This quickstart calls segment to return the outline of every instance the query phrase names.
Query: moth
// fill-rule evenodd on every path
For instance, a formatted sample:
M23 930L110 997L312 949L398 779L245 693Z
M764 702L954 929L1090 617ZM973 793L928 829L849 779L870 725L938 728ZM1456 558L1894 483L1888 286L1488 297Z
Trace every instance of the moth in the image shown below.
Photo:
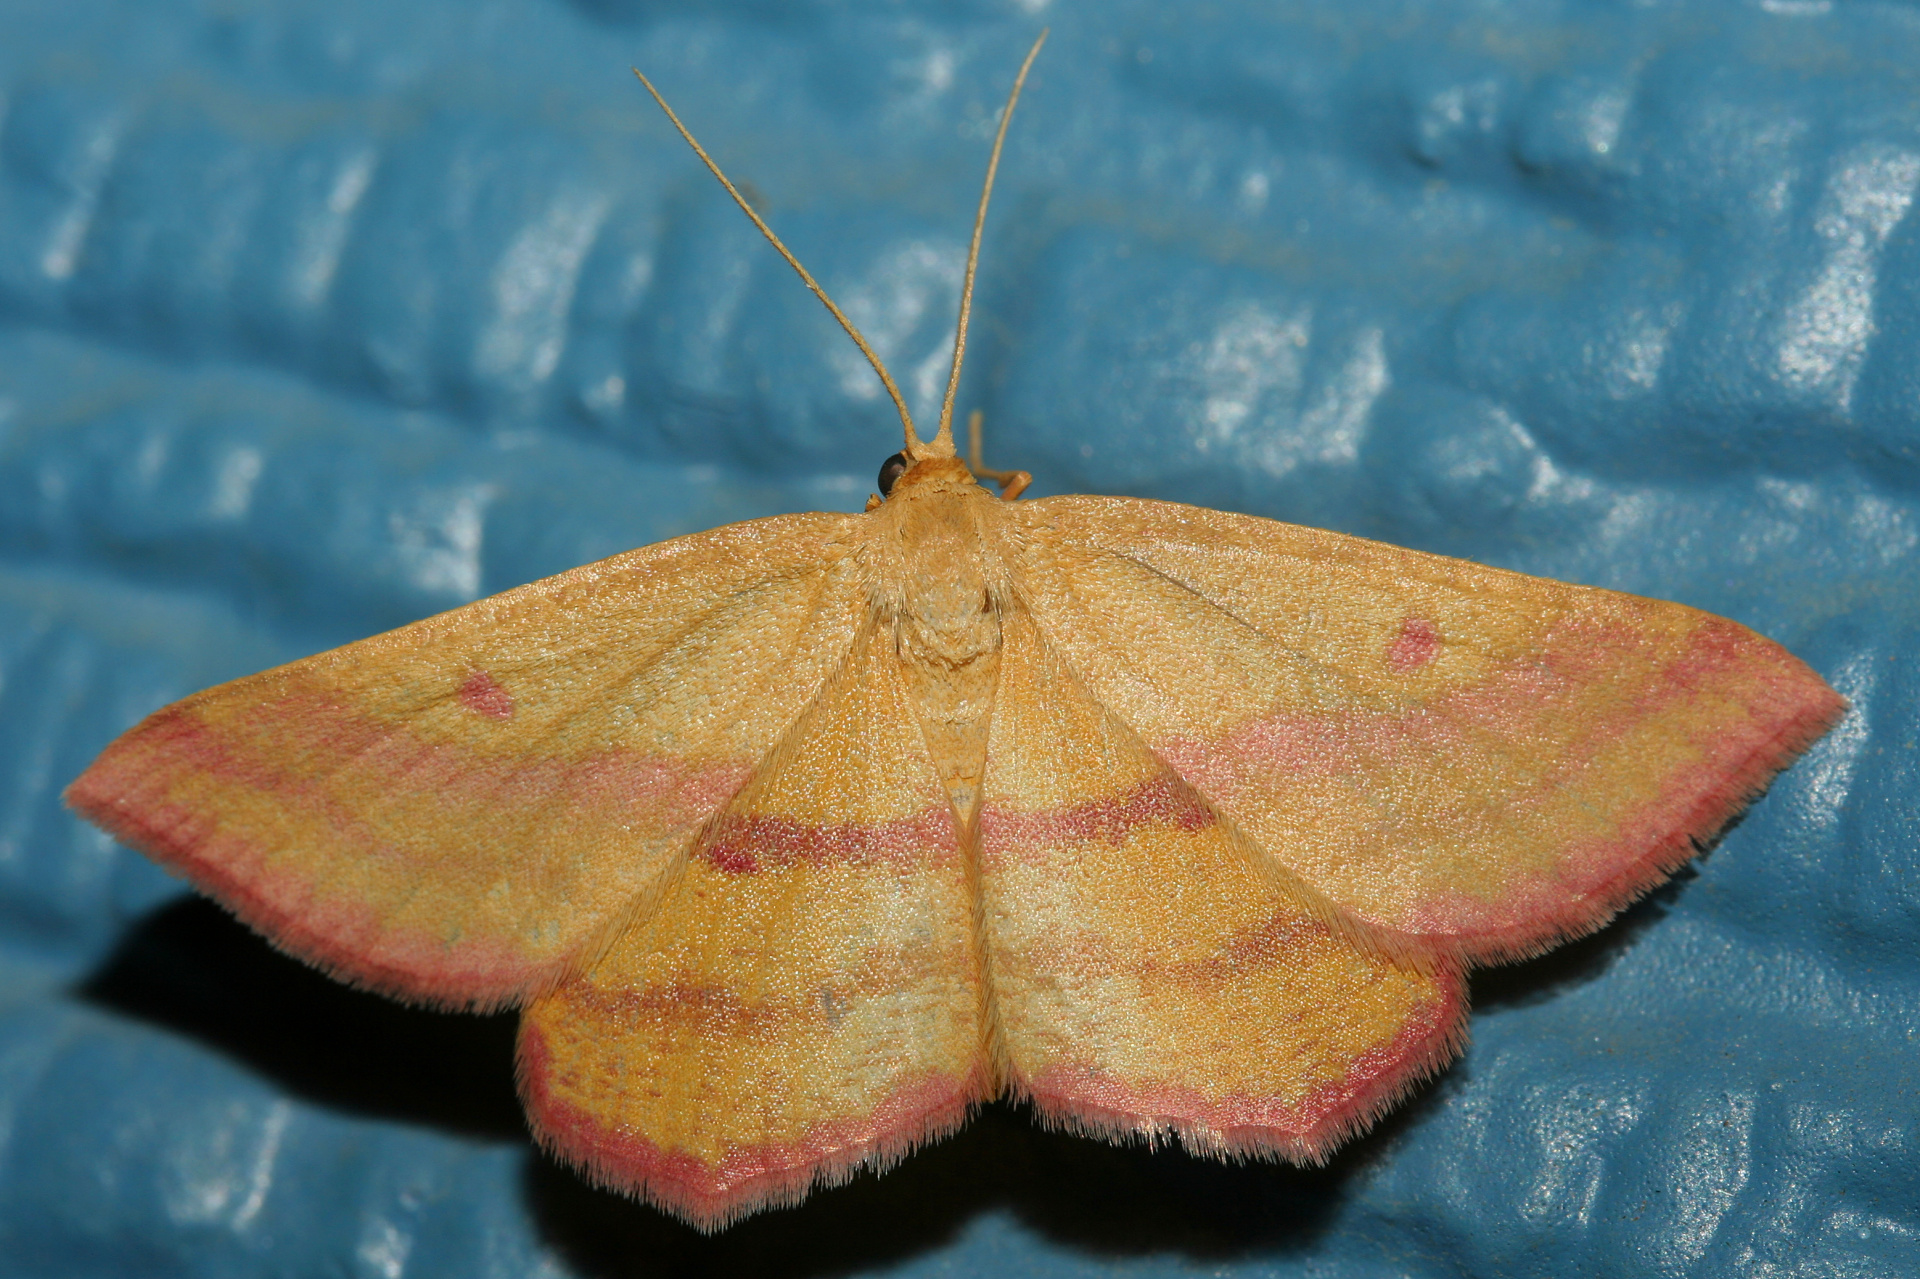
M66 793L79 813L190 880L282 949L353 985L442 1009L520 1009L518 1080L534 1134L588 1176L708 1229L900 1158L995 1097L1024 1100L1044 1122L1115 1140L1175 1140L1201 1155L1320 1161L1456 1055L1465 1039L1467 969L1531 955L1596 928L1688 859L1846 710L1820 677L1771 640L1693 608L1535 578L1245 515L1115 496L1020 497L1025 474L988 471L957 456L952 423L980 241L1003 140L1038 41L1008 95L974 224L939 430L925 441L880 359L644 79L674 126L868 356L906 429L864 514L810 513L750 521L642 548L197 695L157 712L112 744Z

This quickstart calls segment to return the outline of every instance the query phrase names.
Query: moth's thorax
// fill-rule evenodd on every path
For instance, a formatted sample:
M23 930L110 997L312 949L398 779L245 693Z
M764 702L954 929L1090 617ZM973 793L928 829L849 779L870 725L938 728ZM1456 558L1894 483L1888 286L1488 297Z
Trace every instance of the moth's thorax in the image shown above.
M956 458L922 461L896 484L887 501L870 513L870 531L859 553L868 577L869 600L881 625L891 627L910 696L958 818L969 825L978 814L980 784L984 776L987 729L998 672L1001 610L1008 596L1001 551L1002 500L981 488Z
M937 459L951 465L928 479L919 475L934 464L923 463L903 478L887 501L871 513L872 527L862 549L873 606L905 634L926 645L928 653L959 662L983 650L975 641L998 633L994 617L1007 592L998 546L1001 534L1000 500L979 486L955 459Z

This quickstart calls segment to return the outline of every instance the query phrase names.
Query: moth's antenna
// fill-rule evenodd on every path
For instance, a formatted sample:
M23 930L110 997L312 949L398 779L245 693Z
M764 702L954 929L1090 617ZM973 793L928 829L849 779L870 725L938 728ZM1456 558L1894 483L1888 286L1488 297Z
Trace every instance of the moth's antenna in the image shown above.
M682 122L648 78L636 68L632 68L634 74L654 99L683 138L765 237L826 307L856 344L878 374L897 410L904 426L907 452L917 452L922 448L907 406L897 386L877 354L859 331L736 188Z
M1010 120L1031 66L1048 37L1049 29L1043 29L1032 46L1018 73L1005 106L993 146L973 229L965 273L951 372L942 407L937 434L932 446L935 453L950 456L955 453L952 435L952 417L964 354L971 309L971 299L986 214Z

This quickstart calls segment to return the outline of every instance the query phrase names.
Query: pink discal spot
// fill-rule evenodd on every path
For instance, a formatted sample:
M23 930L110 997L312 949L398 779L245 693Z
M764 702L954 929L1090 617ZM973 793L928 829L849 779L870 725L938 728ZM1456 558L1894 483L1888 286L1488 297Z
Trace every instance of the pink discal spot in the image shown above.
M512 718L515 708L513 698L487 671L481 670L471 675L460 688L458 695L463 705L478 714L492 719L505 720Z
M1424 618L1410 616L1404 619L1399 633L1389 646L1386 653L1387 664L1395 673L1406 674L1422 666L1432 659L1439 647L1439 635L1433 624Z

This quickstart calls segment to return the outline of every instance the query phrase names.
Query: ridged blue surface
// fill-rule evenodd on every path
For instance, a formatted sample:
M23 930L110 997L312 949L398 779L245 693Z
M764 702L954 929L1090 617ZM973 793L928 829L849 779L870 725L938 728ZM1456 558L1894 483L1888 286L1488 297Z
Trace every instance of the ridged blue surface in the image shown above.
M1920 1274L1920 216L1920 11L1907 4L1378 0L1304 2L653 0L0 1L0 1035L0 1273L25 1276L898 1274L1451 1276ZM671 135L625 71L643 65L886 355L921 413L936 401L971 204L999 97L1040 23L1055 28L1013 132L989 239L964 406L986 409L992 455L1038 473L1040 491L1119 491L1218 504L1687 602L1741 619L1795 649L1854 701L1855 712L1683 880L1590 941L1475 981L1474 1045L1461 1065L1327 1169L1233 1168L1040 1133L1010 1111L873 1178L706 1240L530 1155L510 1091L511 1020L433 1016L344 991L293 964L60 810L57 790L138 715L193 689L657 537L789 508L857 509L898 430L860 359Z

